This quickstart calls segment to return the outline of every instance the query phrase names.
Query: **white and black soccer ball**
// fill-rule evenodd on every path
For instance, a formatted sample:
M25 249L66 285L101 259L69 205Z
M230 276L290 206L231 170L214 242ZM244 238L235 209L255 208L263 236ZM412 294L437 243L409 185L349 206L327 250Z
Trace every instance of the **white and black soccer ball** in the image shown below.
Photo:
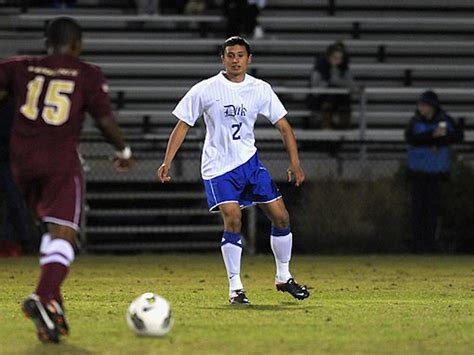
M133 300L128 308L126 317L128 326L136 335L143 336L164 336L169 332L173 325L174 321L170 306L167 300L160 296L151 292L147 292Z

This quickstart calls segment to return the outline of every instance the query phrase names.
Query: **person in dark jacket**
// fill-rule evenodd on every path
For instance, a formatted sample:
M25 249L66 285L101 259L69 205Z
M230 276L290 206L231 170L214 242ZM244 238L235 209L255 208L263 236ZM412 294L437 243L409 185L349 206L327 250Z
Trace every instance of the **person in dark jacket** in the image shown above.
M349 66L349 55L343 43L341 42L336 42L326 48L326 53L316 57L315 62L314 69L311 75L311 87L316 88L346 88L350 91L346 94L324 94L317 96L310 96L310 105L313 110L320 110L322 118L321 129L330 129L334 125L333 116L337 115L339 119L339 124L340 128L350 128L351 122L351 97L350 92L356 92L358 89L353 79Z
M462 141L463 137L463 131L441 107L437 94L432 91L425 91L419 98L416 111L405 131L405 138L409 145L407 153L408 174L411 187L413 242L413 251L417 253L427 253L437 251L436 242L441 227L440 218L442 207L442 199L443 181L449 180L450 170L450 152L449 145Z

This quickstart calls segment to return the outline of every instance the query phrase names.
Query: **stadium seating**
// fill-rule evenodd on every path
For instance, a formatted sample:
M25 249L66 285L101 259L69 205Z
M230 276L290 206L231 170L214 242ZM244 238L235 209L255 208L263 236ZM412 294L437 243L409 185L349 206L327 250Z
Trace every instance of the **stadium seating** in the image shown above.
M334 156L334 151L354 160L372 151L390 160L392 168L374 173L390 174L396 169L404 151L403 129L413 112L417 96L426 88L436 88L444 105L454 117L465 117L469 129L473 128L474 118L472 108L474 65L473 23L474 3L470 0L409 2L402 0L269 0L260 22L265 30L266 38L252 41L254 53L253 74L270 82L290 110L289 116L303 149L302 155L311 155L315 168L306 169L308 179L319 177L321 160L327 167L340 165L340 156ZM111 151L99 139L93 127L87 125L82 150L89 166L88 229L91 250L120 250L124 248L180 248L176 241L189 242L188 247L207 248L220 230L218 218L208 217L200 193L188 191L198 179L199 147L204 132L198 127L187 140L173 173L183 184L174 185L174 194L166 195L165 189L155 184L154 170L165 148L165 140L175 122L170 113L177 101L192 84L219 71L219 51L224 35L225 22L218 8L212 8L203 16L168 14L156 16L134 16L133 2L124 0L110 0L106 7L98 0L77 0L77 6L68 10L66 14L74 16L86 27L83 58L99 65L107 75L118 117L140 158L136 171L128 175L113 175L106 160ZM345 131L307 130L308 121L318 119L317 113L308 109L306 99L310 92L309 79L315 55L323 52L335 40L343 40L351 54L351 67L357 82L365 87L365 105L360 105L360 97L353 97L353 115L354 129ZM14 1L0 1L0 44L5 50L2 55L43 53L41 32L47 19L62 12L53 9L33 8L20 10ZM276 149L277 132L270 130L265 120L259 120L257 134L264 156L272 161L276 170L285 172L284 153ZM363 150L357 144L362 140L373 142L371 148ZM152 237L158 233L164 244L157 246ZM185 220L180 203L189 207ZM474 135L468 130L467 139L474 142ZM138 243L125 245L138 235ZM351 170L347 176L359 176ZM285 179L282 175L275 174L277 179ZM159 201L170 206L167 210Z

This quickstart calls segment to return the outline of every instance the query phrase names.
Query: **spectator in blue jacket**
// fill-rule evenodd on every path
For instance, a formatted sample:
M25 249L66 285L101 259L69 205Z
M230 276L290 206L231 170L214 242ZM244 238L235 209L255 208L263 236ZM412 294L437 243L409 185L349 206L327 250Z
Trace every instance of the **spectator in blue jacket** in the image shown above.
M443 181L448 181L450 173L450 152L449 145L463 140L463 131L441 107L437 94L432 91L424 91L418 100L416 113L411 119L405 131L405 138L409 145L407 154L408 172L411 184L413 242L414 252L419 253L437 252L436 240L440 233L441 221Z

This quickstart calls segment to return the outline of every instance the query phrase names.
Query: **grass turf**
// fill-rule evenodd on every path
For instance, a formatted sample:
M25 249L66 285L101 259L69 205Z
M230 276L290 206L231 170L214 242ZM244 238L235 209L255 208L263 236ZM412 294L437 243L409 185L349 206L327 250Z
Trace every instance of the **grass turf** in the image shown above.
M21 315L19 304L35 287L38 270L36 258L0 259L0 353L71 354L103 353L116 354L215 354L238 353L248 354L383 353L401 354L405 353L472 354L474 347L474 262L471 256L295 256L292 262L292 270L296 278L311 288L312 296L304 301L293 300L289 295L276 292L273 284L274 264L272 256L244 256L242 275L252 306L230 306L227 302L227 287L223 263L220 254L158 254L127 256L82 256L77 259L63 288L72 333L60 344L42 344L36 339L33 324ZM165 338L138 338L128 330L125 320L125 310L133 298L146 291L154 291L170 300L175 318L175 326Z

